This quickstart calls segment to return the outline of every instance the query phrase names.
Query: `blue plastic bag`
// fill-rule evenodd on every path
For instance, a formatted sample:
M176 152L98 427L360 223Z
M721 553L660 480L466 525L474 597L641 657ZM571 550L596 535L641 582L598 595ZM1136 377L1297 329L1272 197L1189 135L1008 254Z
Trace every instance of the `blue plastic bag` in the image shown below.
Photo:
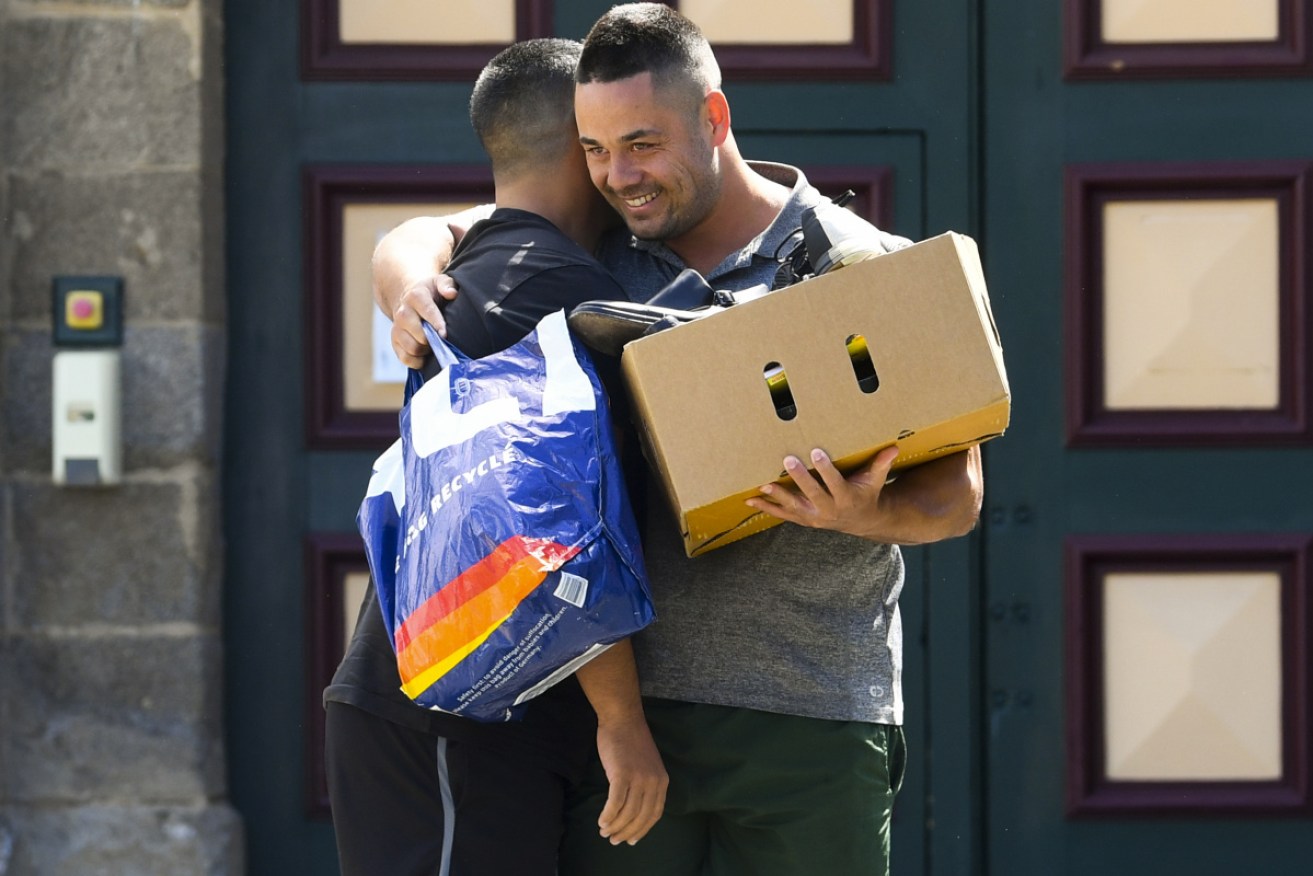
M640 630L654 619L637 529L626 492L605 395L588 353L569 336L564 312L558 310L515 346L479 360L466 358L425 327L443 370L427 383L412 370L400 419L401 438L379 458L357 518L405 693L418 704L484 721L513 720L522 704L557 683L612 644Z

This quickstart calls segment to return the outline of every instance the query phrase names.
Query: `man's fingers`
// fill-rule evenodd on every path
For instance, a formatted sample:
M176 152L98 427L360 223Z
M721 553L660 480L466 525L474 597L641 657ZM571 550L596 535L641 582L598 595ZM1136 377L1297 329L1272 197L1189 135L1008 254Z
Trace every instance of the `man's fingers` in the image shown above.
M418 330L420 334L418 340L410 327L398 320L393 325L390 336L394 352L401 363L409 368L418 369L422 367L429 349L427 339L423 337L422 329ZM416 319L414 326L420 326Z
M859 470L845 477L823 450L816 448L809 453L814 472L795 456L789 456L784 459L785 470L794 484L794 488L776 483L763 485L760 489L761 495L745 500L749 507L782 520L802 525L858 533L864 519L875 506L899 452L896 445L882 450Z
M429 344L424 332L420 314L410 304L402 303L396 310L390 335L394 351L401 362L411 368L420 368L429 350Z
M664 786L647 789L631 787L626 795L625 802L615 822L603 828L603 836L608 838L614 846L623 843L634 844L647 834L660 818L664 810L665 792Z
M803 461L791 455L784 458L784 465L785 469L805 500L813 505L828 498L827 492L808 469Z
M627 782L612 782L608 796L608 800L599 819L600 834L614 845L626 842L631 838L631 830L636 818L641 813L641 791L634 785Z
M639 816L631 827L630 834L626 841L632 844L636 843L644 837L660 819L664 813L665 795L665 786L644 795L642 803L642 810Z
M835 466L823 450L817 448L812 450L811 457L817 473L831 496L839 496L841 492L850 488L844 476Z
M805 500L791 489L779 484L771 483L760 486L761 495L746 499L747 505L757 511L766 513L783 520L798 522L797 511L804 506Z
M405 292L393 316L392 346L399 360L409 368L420 368L428 354L430 346L423 327L424 322L430 324L442 338L446 336L445 320L438 302L453 299L457 294L455 286L449 277L440 275L430 281L412 287Z
M445 320L438 302L439 291L430 285L411 287L403 296L394 317L394 324L411 315L418 322L427 322L437 330L440 336L446 337ZM454 291L450 297L455 297Z
M863 469L863 473L869 474L882 485L886 480L900 452L897 445L892 445L881 450Z
M599 818L598 823L603 837L611 837L622 825L621 818L629 789L627 785L616 782L612 782L609 787L608 798Z
M433 286L436 292L437 296L449 301L453 300L458 296L458 292L455 282L450 276L443 274L438 274L433 281Z

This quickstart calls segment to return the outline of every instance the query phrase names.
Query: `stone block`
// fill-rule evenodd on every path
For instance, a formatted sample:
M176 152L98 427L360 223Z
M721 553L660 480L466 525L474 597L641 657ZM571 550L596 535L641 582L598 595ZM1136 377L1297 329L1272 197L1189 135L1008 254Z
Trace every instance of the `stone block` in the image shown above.
M12 703L20 695L16 688L12 668L12 637L7 628L0 628L0 727L8 727L12 725ZM8 748L3 742L3 733L0 733L0 832L3 832L3 806L11 798L9 778L10 770L8 766L9 755ZM0 876L5 876L3 847L4 839L0 835Z
M220 688L221 659L217 634L198 635L185 629L163 629L158 633L87 629L62 631L56 635L26 634L11 641L13 685L24 694L11 702L9 723L1 737L10 803L37 805L85 803L108 799L185 803L222 797L226 792Z
M0 334L0 409L0 461L4 466L3 472L30 471L48 472L51 468L52 439L51 412L53 347L50 332L24 332L12 331Z
M220 453L225 350L225 337L221 329L188 326L138 328L128 325L121 350L122 432L125 477L141 470L167 468L190 463L216 465ZM48 331L10 332L0 352L4 359L0 372L4 381L0 386L4 417L0 419L0 459L9 472L49 473L52 450L51 371L54 351Z
M174 481L123 484L107 489L59 488L48 482L17 482L13 487L13 538L6 546L12 585L12 619L21 629L97 624L124 626L181 623L216 629L220 621L210 568L219 566L217 495L210 474L181 469Z
M130 328L125 334L123 367L124 411L124 462L127 470L164 467L192 460L211 465L218 460L222 441L222 412L226 337L220 329L203 327L183 328Z
M205 249L211 247L223 248L221 232L212 239L204 232L200 174L194 171L144 171L75 175L57 171L9 174L9 218L3 227L11 257L11 319L31 324L51 325L51 279L56 275L103 274L123 276L126 321L207 320L210 311L222 312L222 301L206 306ZM210 289L211 297L223 297L223 289ZM220 227L221 217L210 217L211 226Z
M11 593L11 580L12 550L9 546L12 540L13 533L11 507L11 484L0 474L0 658L2 658L5 639L11 627L13 612ZM4 668L0 665L0 727L4 726L4 707L5 677ZM4 799L2 786L0 788L0 802ZM4 404L0 401L0 412ZM0 452L0 463L4 457Z
M0 876L8 876L12 873L11 866L14 844L14 832L10 825L11 819L7 818L5 808L0 805ZM0 801L6 798L0 795Z
M0 326L11 324L11 319L13 294L9 280L12 245L11 241L8 175L4 171L3 163L0 163ZM3 79L0 79L0 95L4 87ZM3 340L0 338L0 352L3 348Z
M9 864L0 856L0 874L7 876L240 876L244 871L243 831L239 817L228 805L174 806L114 805L105 804L13 811L0 824L0 845L9 835Z
M86 166L140 167L161 165L194 167L200 164L200 46L182 18L174 16L51 16L11 16L0 34L0 76L6 84L6 110L0 130L0 163L19 168Z

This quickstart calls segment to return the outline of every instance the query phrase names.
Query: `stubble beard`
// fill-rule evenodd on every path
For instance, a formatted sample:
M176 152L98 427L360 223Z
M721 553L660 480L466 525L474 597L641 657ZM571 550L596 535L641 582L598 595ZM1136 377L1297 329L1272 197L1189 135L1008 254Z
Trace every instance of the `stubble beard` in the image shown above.
M689 167L702 170L689 173L684 191L689 197L683 204L675 205L654 225L650 223L643 227L635 227L629 224L629 217L623 208L623 200L616 196L620 204L620 211L633 235L640 240L662 242L680 238L694 229L706 219L718 201L722 186L717 154L714 148L708 145ZM670 197L670 190L663 186L659 198Z

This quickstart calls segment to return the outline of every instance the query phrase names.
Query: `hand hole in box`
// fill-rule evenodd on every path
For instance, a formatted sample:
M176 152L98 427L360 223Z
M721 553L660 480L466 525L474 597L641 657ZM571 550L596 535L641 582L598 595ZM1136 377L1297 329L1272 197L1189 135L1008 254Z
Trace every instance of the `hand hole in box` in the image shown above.
M879 388L879 380L864 336L860 334L853 334L846 339L845 343L859 388L865 393L873 393Z
M777 362L770 362L763 368L763 374L769 393L772 402L778 417L783 420L793 420L797 414L797 408L783 367Z

